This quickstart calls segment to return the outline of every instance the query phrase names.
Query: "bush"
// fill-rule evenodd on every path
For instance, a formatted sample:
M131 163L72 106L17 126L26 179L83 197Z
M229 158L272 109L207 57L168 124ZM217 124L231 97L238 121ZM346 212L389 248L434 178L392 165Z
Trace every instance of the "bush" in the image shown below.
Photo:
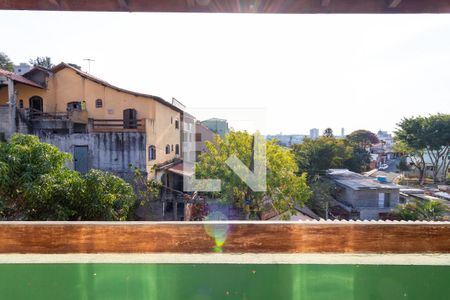
M0 219L11 220L126 220L135 199L132 187L123 180L109 173L96 170L91 170L86 176L65 167L65 163L71 160L71 155L59 151L57 147L39 141L38 137L32 135L14 134L8 143L0 143Z

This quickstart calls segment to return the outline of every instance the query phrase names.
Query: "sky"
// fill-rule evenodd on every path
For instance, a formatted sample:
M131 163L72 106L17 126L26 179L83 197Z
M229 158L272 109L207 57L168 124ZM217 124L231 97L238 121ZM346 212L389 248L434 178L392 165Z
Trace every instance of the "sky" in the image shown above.
M90 67L90 73L122 88L159 96L170 102L173 96L200 120L212 117L226 118L234 129L253 131L257 129L266 134L309 134L310 128L318 128L321 132L329 126L338 134L344 127L346 134L358 129L392 131L403 117L450 112L450 14L434 15L304 15L140 13L104 13L0 11L0 26L2 34L0 52L6 53L16 64L40 56L50 56L54 63L64 62L80 64L84 71L89 71L86 58L95 60Z

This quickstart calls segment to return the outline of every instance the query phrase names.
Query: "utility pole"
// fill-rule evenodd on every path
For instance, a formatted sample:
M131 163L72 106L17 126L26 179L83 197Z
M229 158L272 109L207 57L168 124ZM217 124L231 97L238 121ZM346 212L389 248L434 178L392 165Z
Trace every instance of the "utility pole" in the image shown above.
M83 59L83 60L88 62L88 73L90 73L90 70L91 62L95 62L95 60L88 58L87 59Z

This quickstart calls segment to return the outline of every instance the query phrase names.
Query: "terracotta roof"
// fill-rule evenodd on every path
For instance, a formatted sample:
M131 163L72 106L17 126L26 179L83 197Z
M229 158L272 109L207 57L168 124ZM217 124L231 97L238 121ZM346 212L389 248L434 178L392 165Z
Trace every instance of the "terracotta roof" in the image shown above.
M85 78L97 83L124 93L127 93L135 96L139 96L152 99L162 104L167 106L176 111L182 113L183 111L179 108L175 106L161 98L157 96L136 92L124 89L113 85L104 80L103 80L88 73L82 71L67 64L63 62L55 66L50 70L55 73L63 69L68 68L74 71L79 75Z
M0 76L4 76L11 79L15 82L21 83L27 85L43 89L46 88L42 86L22 76L6 70L0 69Z
M181 162L179 163L174 165L168 168L167 171L169 171L169 172L183 176L187 176L190 177L194 175L194 164L185 162L186 163ZM184 169L184 163L187 167L187 169Z

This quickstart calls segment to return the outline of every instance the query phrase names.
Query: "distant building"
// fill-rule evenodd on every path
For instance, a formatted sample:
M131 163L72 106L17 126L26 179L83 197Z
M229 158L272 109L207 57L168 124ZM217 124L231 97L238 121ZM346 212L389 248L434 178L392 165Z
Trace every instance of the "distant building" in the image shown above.
M285 135L280 134L276 135L268 135L266 136L266 140L277 140L277 141L280 146L289 147L290 147L295 144L299 144L303 142L303 141L306 136L304 135Z
M206 144L207 141L211 142L213 141L216 134L211 130L205 126L198 122L196 123L195 132L195 146L196 144L195 153L195 160L197 161L200 154L207 151Z
M212 119L205 120L201 122L202 125L206 127L223 138L229 131L227 120L223 119L215 118L210 118Z
M313 139L317 139L319 136L319 129L317 128L314 128L310 129L310 138Z
M377 220L390 213L391 210L399 204L399 192L400 186L389 182L385 177L381 177L373 178L352 172L346 169L332 169L328 171L327 178L336 184L338 188L336 199L339 203L341 207L348 211L351 219L372 220Z
M380 129L377 133L377 136L380 141L381 142L382 142L386 150L387 149L391 149L394 143L394 141L393 136L386 131L381 131Z
M345 132L344 128L341 128L341 137L345 137Z
M15 65L13 66L14 70L14 73L18 75L22 75L27 72L31 70L32 68L32 66L31 66L26 63L20 63L19 65Z

